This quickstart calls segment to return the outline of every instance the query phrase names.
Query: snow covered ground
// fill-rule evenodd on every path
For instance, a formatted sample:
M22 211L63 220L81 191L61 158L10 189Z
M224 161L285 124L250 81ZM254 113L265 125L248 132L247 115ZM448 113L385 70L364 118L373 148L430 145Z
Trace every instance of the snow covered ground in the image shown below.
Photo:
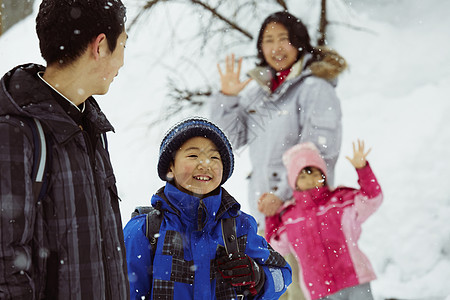
M369 159L384 191L385 201L379 211L370 218L364 226L360 244L371 260L379 277L372 285L376 300L387 298L450 300L450 160L448 156L450 144L450 59L450 17L450 2L438 0L361 0L354 4L347 0L329 0L330 18L348 25L330 25L330 44L348 60L350 67L340 80L337 91L342 102L344 130L342 154L337 166L336 183L356 187L356 173L343 156L351 154L351 141L361 137L372 149ZM117 177L124 223L135 206L148 204L151 196L163 183L156 175L156 166L159 143L165 131L175 120L160 123L149 128L148 123L164 112L167 99L167 74L175 77L189 87L206 83L217 88L218 80L215 64L227 54L214 47L198 54L195 49L179 47L188 40L195 25L188 20L186 9L180 3L178 7L157 10L130 32L127 45L125 66L121 69L108 94L97 98L116 129L116 133L109 135L111 153ZM0 37L0 74L4 73L17 64L28 62L42 62L34 29L34 16L30 16ZM247 208L245 177L250 170L247 151L237 153L236 171L225 187ZM290 3L291 10L313 29L318 9L312 0L297 0ZM237 55L250 55L255 53L253 42L233 48ZM172 39L162 39L170 29L167 19L179 22ZM137 0L125 0L131 16L137 12ZM187 74L182 71L195 62L201 65L200 71ZM255 34L264 16L260 19L248 24L248 30ZM192 115L192 111L186 110L182 116ZM206 115L206 110L200 110L195 114ZM252 67L249 62L244 68Z

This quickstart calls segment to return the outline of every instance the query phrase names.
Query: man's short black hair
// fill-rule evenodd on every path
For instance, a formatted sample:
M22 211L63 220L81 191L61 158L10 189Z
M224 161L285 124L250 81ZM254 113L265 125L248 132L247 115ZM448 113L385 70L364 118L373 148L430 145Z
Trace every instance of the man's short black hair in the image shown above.
M57 63L63 66L70 64L80 56L87 48L88 44L96 38L99 34L104 33L107 39L109 49L112 53L116 47L118 37L125 30L126 13L126 9L120 0L42 0L36 20L36 29L40 44L41 55L46 61L48 65Z

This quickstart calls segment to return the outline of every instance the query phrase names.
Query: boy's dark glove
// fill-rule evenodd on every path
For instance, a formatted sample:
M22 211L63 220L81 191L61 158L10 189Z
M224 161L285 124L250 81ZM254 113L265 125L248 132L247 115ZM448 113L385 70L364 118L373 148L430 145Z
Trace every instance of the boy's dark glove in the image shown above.
M217 259L219 273L221 274L223 278L230 282L231 286L238 287L244 286L249 289L251 294L254 295L258 294L265 282L265 274L263 269L251 258L243 252L238 252L222 256Z

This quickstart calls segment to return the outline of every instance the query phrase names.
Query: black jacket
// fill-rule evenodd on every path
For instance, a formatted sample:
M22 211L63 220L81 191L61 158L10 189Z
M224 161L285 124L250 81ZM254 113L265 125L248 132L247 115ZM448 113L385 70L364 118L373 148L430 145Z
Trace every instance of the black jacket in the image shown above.
M60 97L36 75L45 69L41 66L30 64L16 67L1 78L0 95L0 198L1 211L0 218L0 299L129 299L129 292L125 256L125 248L115 180L108 152L101 139L101 134L113 130L110 124L94 99L90 97L86 103L81 127L58 102ZM34 145L30 128L20 120L31 116L40 120L51 144L51 161L48 193L42 202L38 203L32 193L31 171L33 166Z

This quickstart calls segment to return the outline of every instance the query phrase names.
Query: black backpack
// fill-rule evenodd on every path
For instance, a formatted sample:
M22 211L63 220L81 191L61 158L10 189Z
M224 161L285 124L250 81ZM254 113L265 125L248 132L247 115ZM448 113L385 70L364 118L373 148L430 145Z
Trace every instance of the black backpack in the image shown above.
M34 159L32 175L33 189L33 193L38 204L41 200L42 201L47 192L48 188L49 176L50 174L48 169L52 162L51 149L52 141L44 132L43 126L39 120L35 118L25 118L19 117L19 119L27 124L31 129L33 137L34 149ZM100 135L102 145L108 152L108 144L105 132Z

